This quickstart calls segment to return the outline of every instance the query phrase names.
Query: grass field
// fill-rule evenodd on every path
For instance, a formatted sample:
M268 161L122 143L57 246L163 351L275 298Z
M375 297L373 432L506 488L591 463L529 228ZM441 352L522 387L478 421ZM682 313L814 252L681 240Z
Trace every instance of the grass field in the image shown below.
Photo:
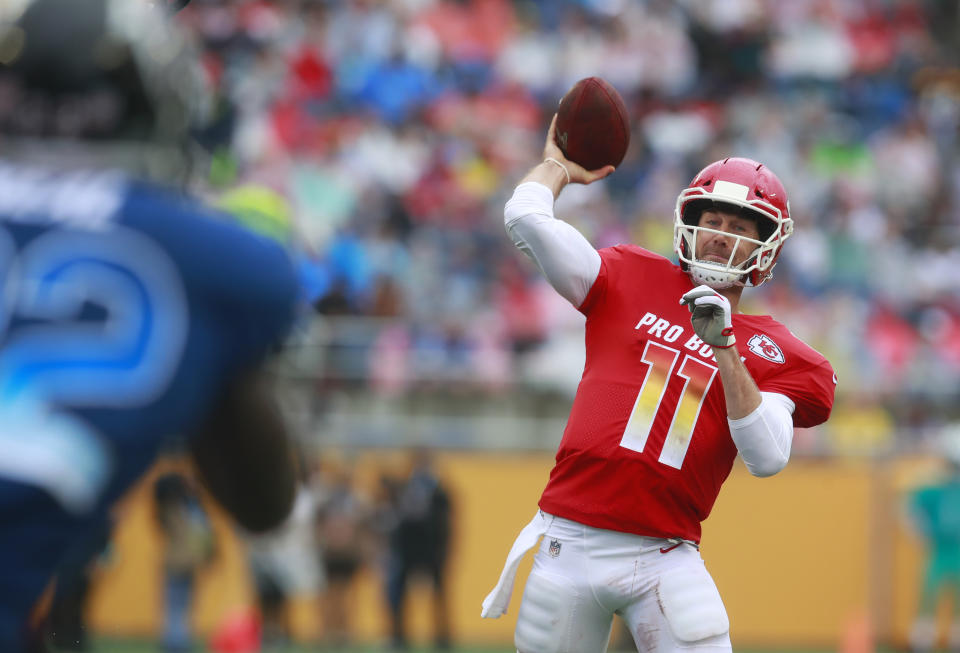
M125 640L95 640L88 649L86 653L165 653L159 645L149 642ZM376 646L359 646L348 648L323 648L316 644L298 644L285 647L264 648L262 653L392 653L392 649ZM513 649L495 648L465 647L459 647L449 650L445 653L514 653ZM429 647L425 648L411 647L406 653L428 653L438 650ZM194 649L194 653L207 653L210 649L198 646Z
M126 640L101 640L94 640L86 653L165 653L159 645L150 642ZM394 653L389 647L369 646L359 646L348 648L323 648L316 644L299 644L281 648L265 648L262 653ZM445 653L516 653L513 648L491 648L464 646L451 649ZM786 648L777 652L753 649L742 653L829 653L824 650L805 650ZM411 647L406 653L431 653L438 650L428 647ZM215 653L206 648L197 646L193 653ZM633 649L616 649L611 648L608 653L621 653L625 651L633 651ZM875 653L890 653L888 649L878 649Z

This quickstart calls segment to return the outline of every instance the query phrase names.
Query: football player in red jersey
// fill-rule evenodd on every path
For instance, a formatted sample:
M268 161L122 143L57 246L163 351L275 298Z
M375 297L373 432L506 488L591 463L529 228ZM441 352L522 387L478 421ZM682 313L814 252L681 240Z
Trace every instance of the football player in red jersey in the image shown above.
M782 246L793 230L786 193L778 178L761 163L743 158L727 158L705 167L679 195L675 215L675 246L680 265L635 245L621 245L596 251L575 228L553 216L553 202L567 183L589 184L612 173L612 165L591 172L566 159L554 141L551 124L543 160L524 177L505 207L505 226L515 245L536 263L553 287L586 316L586 363L552 471L535 516L516 540L497 586L483 602L483 617L498 617L506 611L519 561L542 538L518 613L514 640L520 653L590 653L606 650L614 613L626 621L639 651L731 650L728 615L698 550L701 528L738 453L754 476L770 476L788 462L794 426L811 427L829 418L836 380L830 363L771 317L740 314L737 309L743 288L768 281Z

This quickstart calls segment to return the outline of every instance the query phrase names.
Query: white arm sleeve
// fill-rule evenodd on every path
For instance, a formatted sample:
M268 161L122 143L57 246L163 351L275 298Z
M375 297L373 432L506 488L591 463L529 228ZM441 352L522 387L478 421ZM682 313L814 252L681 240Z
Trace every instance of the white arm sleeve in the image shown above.
M790 456L793 432L792 414L796 408L794 402L783 394L766 392L761 392L761 403L751 414L739 419L728 419L732 438L750 473L759 477L771 476L784 468Z
M577 307L582 304L599 273L601 262L600 255L581 233L564 221L556 219L553 214L553 193L548 187L536 182L528 182L518 185L512 197L505 205L504 216L506 229L515 245L533 260L557 292Z

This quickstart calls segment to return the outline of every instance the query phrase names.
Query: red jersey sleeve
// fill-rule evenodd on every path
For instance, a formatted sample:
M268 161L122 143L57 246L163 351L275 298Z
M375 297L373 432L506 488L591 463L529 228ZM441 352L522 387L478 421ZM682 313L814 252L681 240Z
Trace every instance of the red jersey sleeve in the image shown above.
M831 413L837 380L834 370L826 358L791 334L785 328L780 327L785 334L781 332L778 338L785 351L786 364L781 366L769 366L769 374L761 374L759 379L755 377L759 390L780 393L790 398L796 406L793 416L794 426L799 427L811 427L825 422Z
M611 276L616 276L613 270L627 266L635 273L639 273L641 277L656 274L654 268L660 267L661 271L676 267L666 258L637 246L620 244L615 246L604 248L597 250L601 258L601 266L597 277L582 304L577 309L585 315L589 315L598 305L603 303L603 299L612 285L619 282ZM642 283L643 279L622 280L618 283Z
M589 315L592 309L600 302L601 298L604 294L609 281L610 272L606 254L609 249L597 250L601 257L601 265L597 277L584 300L577 309L585 315Z
M788 375L764 383L760 390L780 393L789 397L796 404L793 419L795 427L811 427L826 422L832 409L836 384L836 378L832 368L825 359L820 362L808 364L805 373Z

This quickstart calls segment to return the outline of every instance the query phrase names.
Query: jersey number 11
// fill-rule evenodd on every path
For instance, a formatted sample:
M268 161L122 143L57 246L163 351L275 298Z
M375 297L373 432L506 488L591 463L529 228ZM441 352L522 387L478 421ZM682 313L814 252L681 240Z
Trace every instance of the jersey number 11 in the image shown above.
M717 369L690 355L685 355L676 370L681 351L648 340L641 358L649 367L640 389L619 445L637 452L643 452L658 416L664 411L669 411L670 417L662 450L658 459L661 463L680 470L687 451L705 397L717 373ZM665 390L675 374L683 380L683 386L678 399L664 402Z

